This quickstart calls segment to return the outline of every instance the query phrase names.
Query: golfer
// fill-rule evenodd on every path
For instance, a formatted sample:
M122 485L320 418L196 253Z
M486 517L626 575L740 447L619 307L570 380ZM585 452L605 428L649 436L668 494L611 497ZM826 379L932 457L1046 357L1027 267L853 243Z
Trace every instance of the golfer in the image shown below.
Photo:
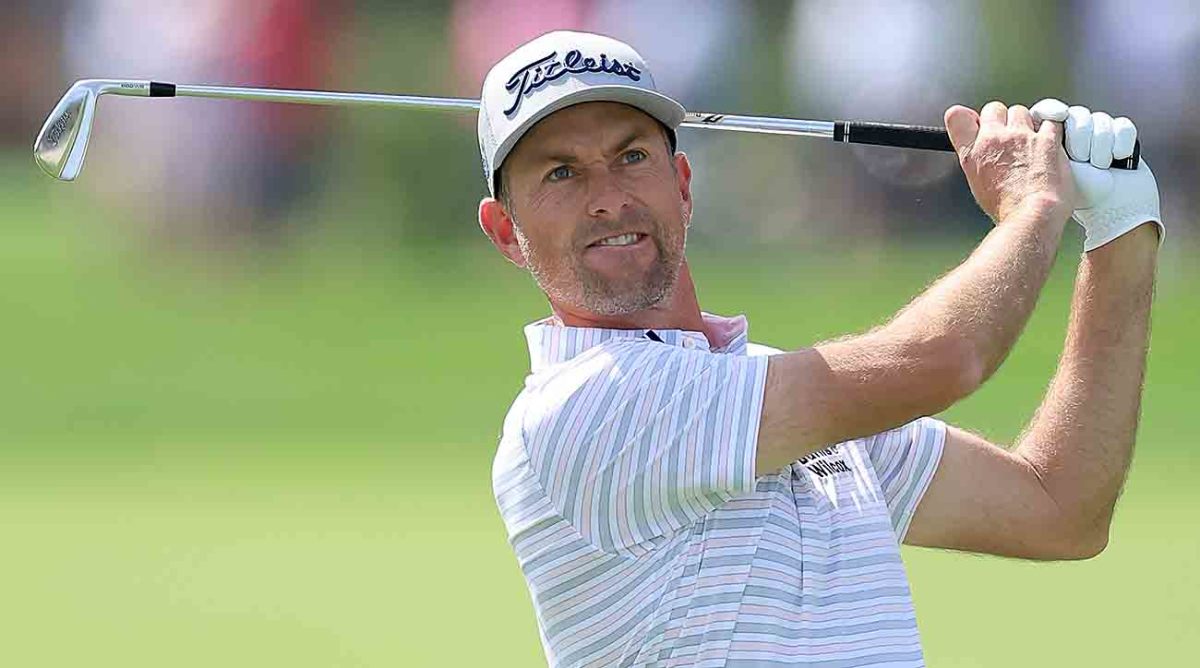
M683 249L693 211L692 166L675 143L684 108L655 90L653 74L631 46L594 34L554 31L519 47L489 71L483 86L478 136L491 195L478 206L480 227L505 258L531 272L550 304L551 315L525 327L532 367L505 420L493 472L496 501L530 591L547 660L555 666L919 666L924 664L900 543L1047 561L1090 558L1103 551L1135 439L1156 259L1162 233L1156 183L1144 161L1137 171L1107 170L1110 160L1132 154L1137 133L1131 122L1046 99L1030 108L991 101L979 111L953 106L944 119L975 199L996 225L968 258L875 330L787 352L749 342L747 319L703 312ZM1013 448L1006 448L932 417L976 390L1000 365L1030 316L1070 218L1082 223L1086 236L1064 352L1046 397ZM805 310L799 298L775 308Z

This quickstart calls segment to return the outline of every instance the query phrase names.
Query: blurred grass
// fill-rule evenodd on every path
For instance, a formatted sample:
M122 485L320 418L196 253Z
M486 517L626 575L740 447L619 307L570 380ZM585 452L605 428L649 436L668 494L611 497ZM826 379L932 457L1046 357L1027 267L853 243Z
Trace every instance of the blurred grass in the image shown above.
M542 663L531 607L491 498L489 468L502 416L521 384L527 361L520 327L546 310L529 280L477 242L457 252L388 248L342 236L320 235L280 256L241 263L216 254L153 254L112 234L109 220L91 220L88 199L67 187L30 179L21 165L0 166L6 185L0 219L0 306L5 346L0 369L0 525L5 530L0 560L0 665L214 666L536 665ZM1194 268L1164 271L1154 315L1154 338L1139 450L1108 551L1095 561L1070 564L1035 564L906 549L923 636L931 666L1082 665L1177 662L1200 651L1193 627L1200 611L1194 446L1197 354L1190 342L1200 305ZM693 266L707 310L748 313L755 340L790 348L870 325L884 318L969 250L958 246L864 248L798 259L778 249L747 256L695 252ZM945 417L1001 441L1013 438L1036 406L1060 348L1075 260L1065 252L1025 337L995 379Z

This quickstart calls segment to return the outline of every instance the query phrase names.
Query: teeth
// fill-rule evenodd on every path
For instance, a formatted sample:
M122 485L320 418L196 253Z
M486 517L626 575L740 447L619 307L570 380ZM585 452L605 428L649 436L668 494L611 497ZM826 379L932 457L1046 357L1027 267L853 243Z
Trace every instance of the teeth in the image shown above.
M621 246L630 245L637 242L639 235L635 233L629 233L603 239L595 244L597 245L606 246Z

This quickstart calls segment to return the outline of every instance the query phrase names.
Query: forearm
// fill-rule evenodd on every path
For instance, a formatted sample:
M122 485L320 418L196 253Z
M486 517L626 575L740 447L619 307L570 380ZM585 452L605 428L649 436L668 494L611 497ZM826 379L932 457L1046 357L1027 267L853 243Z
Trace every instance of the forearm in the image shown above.
M769 366L760 437L760 460L768 467L789 462L808 452L805 448L873 434L940 411L972 392L1006 355L1027 320L1054 259L1066 216L1053 206L1020 209L994 229L965 262L931 286L885 326L863 335L845 338L773 358Z
M1158 241L1154 224L1145 224L1084 256L1076 283L1065 347L1048 393L1019 442L1015 451L1030 463L1071 528L1100 542L1107 540L1107 526L1130 463L1135 438L1145 366Z
M938 413L975 390L1002 362L1028 320L1053 263L1076 193L1069 163L1062 148L1062 125L1047 122L1035 130L1027 109L992 102L979 114L957 105L946 112L946 127L976 201L999 224L960 266L936 282L885 325L861 335L839 339L770 359L759 432L759 471L795 460L808 448L872 434L904 424L916 417Z
M994 228L966 261L932 285L883 328L899 341L933 342L960 353L963 363L970 366L968 387L972 389L991 375L1006 357L1028 320L1054 261L1068 213L1050 201L1020 208Z

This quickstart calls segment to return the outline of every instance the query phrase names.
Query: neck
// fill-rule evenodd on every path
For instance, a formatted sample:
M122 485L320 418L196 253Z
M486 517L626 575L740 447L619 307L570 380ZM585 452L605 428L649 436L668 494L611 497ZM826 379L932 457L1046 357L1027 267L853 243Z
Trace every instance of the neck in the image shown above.
M576 327L616 329L678 329L703 332L711 340L715 340L702 319L695 288L687 262L683 261L675 287L669 300L658 306L629 314L616 316L605 316L574 309L551 301L551 307L555 317L565 326Z

